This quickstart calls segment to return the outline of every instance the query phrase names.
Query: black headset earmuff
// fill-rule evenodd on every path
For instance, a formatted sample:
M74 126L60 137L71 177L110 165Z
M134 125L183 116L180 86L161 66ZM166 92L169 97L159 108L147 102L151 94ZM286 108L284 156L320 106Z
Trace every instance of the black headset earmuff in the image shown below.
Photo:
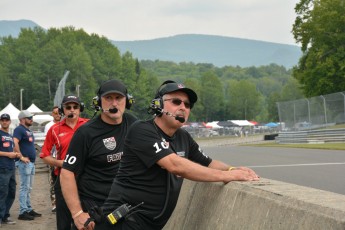
M131 106L133 105L135 101L133 96L132 95L127 93L126 96L126 109L130 110Z
M84 103L82 102L80 102L80 112L83 112L85 107Z
M63 108L63 104L60 104L59 108L58 106L58 111L61 116L65 115L64 114Z
M154 114L158 116L162 115L164 105L163 104L163 100L160 96L159 98L156 98L152 100L150 106L148 110L148 113L153 115Z
M148 111L149 114L154 114L158 116L162 115L163 110L164 106L163 100L163 96L161 92L161 90L167 85L165 84L171 83L175 83L177 82L170 80L166 80L168 81L163 82L160 87L159 87L157 91L154 99L152 100L149 108Z

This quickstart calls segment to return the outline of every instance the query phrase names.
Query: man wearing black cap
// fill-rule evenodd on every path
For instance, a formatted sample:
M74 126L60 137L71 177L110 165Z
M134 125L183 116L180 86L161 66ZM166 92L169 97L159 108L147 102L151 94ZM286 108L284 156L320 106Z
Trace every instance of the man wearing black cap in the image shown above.
M0 228L2 224L13 224L17 223L9 218L10 214L9 212L15 199L16 188L15 171L15 158L20 158L21 156L19 153L14 151L14 143L12 135L9 134L9 128L11 123L11 119L9 114L4 113L0 117L0 126L1 124L0 132Z
M101 111L100 115L80 128L74 135L61 171L61 185L65 199L73 218L76 229L83 229L83 226L89 217L88 209L96 205L101 206L107 197L114 178L117 172L119 166L119 162L122 156L124 139L131 124L135 122L136 118L130 114L125 113L126 108L130 109L132 101L124 84L117 80L108 80L101 85L97 93L97 105Z
M64 115L64 119L60 121L55 124L49 129L47 134L40 154L40 158L47 164L51 166L55 167L54 173L56 177L54 188L56 203L56 222L58 230L70 230L71 226L72 218L62 194L60 183L60 174L61 168L66 157L66 154L72 138L77 129L86 123L88 119L80 117L80 114L83 110L83 104L79 98L79 97L72 95L66 95L63 99L60 107L59 112ZM50 154L54 146L56 150L56 157L54 157Z
M171 215L177 202L183 178L198 181L212 182L220 181L226 183L236 180L259 180L258 176L250 169L243 167L235 168L219 161L213 160L204 154L188 132L180 128L188 119L191 109L197 100L197 96L195 92L181 84L171 81L166 81L160 87L150 106L151 113L155 115L153 119L136 123L132 125L125 140L124 154L121 160L120 167L108 197L102 208L104 214L107 215L124 204L133 207L140 205L124 218L119 218L115 215L110 215L109 219L95 224L95 229L162 229Z

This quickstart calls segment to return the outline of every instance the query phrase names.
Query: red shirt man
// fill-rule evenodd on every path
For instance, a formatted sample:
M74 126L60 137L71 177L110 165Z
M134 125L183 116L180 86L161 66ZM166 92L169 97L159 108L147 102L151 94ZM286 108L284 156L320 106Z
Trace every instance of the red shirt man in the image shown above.
M82 125L88 121L88 119L78 117L76 124L73 128L69 126L66 122L66 119L63 119L62 121L55 124L50 128L46 136L46 138L40 154L40 158L44 158L50 156L51 156L51 151L55 144L55 146L57 151L57 155L56 159L59 161L63 161L65 158L69 145L70 142L75 131ZM55 169L55 175L58 175L60 170L59 171L60 166Z
M70 142L75 131L82 125L89 120L84 118L79 117L80 113L83 110L81 100L77 97L72 95L68 95L63 98L62 104L60 110L66 116L63 120L53 125L49 130L47 134L40 154L40 158L42 158L45 163L56 167L55 171L55 175L58 175L61 168L67 152ZM51 156L51 149L55 146L57 153L56 159Z
M54 175L59 175L64 160L71 141L72 137L77 129L88 121L88 119L78 117L83 110L83 105L77 96L70 95L64 97L59 111L64 114L65 118L61 121L53 125L49 130L46 136L46 138L41 151L40 156L45 163L55 167ZM54 187L56 202L56 216L57 230L70 230L71 228L72 218L71 214L63 197L60 184L60 177L58 176ZM55 146L57 155L55 159L51 154L51 149Z

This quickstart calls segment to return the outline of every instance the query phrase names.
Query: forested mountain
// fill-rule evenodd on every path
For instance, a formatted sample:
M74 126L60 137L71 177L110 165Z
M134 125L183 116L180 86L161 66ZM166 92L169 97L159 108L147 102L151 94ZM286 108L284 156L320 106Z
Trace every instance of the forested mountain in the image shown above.
M185 85L194 89L198 95L198 102L194 107L189 121L206 121L240 119L256 120L261 122L278 120L276 102L280 101L297 99L302 97L297 81L291 77L292 70L281 65L271 64L258 67L223 66L219 67L209 63L177 62L156 60L139 60L130 52L121 53L107 38L94 34L89 35L84 30L71 27L45 29L38 27L32 29L22 29L18 37L5 36L0 38L0 109L12 102L15 106L19 106L19 93L23 88L23 108L29 107L33 102L44 111L50 111L57 86L66 70L70 71L66 84L66 94L74 94L78 91L87 108L89 108L93 97L95 96L100 83L105 80L114 78L122 80L127 86L129 93L135 97L135 103L131 110L135 115L142 119L148 118L147 109L158 86L165 80L169 79L184 83ZM93 110L85 110L89 117L93 114Z
M211 63L216 66L220 67L225 66L239 66L243 67L267 65L273 63L290 68L298 63L301 54L300 47L292 45L281 44L262 41L210 35L187 34L185 35L177 35L171 37L137 41L111 41L118 47L121 52L129 51L137 58L141 60L158 60L178 62Z

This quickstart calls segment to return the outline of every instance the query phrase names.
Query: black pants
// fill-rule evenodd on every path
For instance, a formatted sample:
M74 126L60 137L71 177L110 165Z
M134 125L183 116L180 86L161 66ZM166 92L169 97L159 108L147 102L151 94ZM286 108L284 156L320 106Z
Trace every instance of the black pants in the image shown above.
M134 220L135 219L129 218L129 220L121 220L117 223L114 225L112 225L106 220L101 223L96 223L94 230L140 230L144 229Z
M61 188L60 183L60 177L58 176L54 187L55 191L56 205L56 216L57 230L71 230L71 225L73 221L71 214L65 201L63 197Z

